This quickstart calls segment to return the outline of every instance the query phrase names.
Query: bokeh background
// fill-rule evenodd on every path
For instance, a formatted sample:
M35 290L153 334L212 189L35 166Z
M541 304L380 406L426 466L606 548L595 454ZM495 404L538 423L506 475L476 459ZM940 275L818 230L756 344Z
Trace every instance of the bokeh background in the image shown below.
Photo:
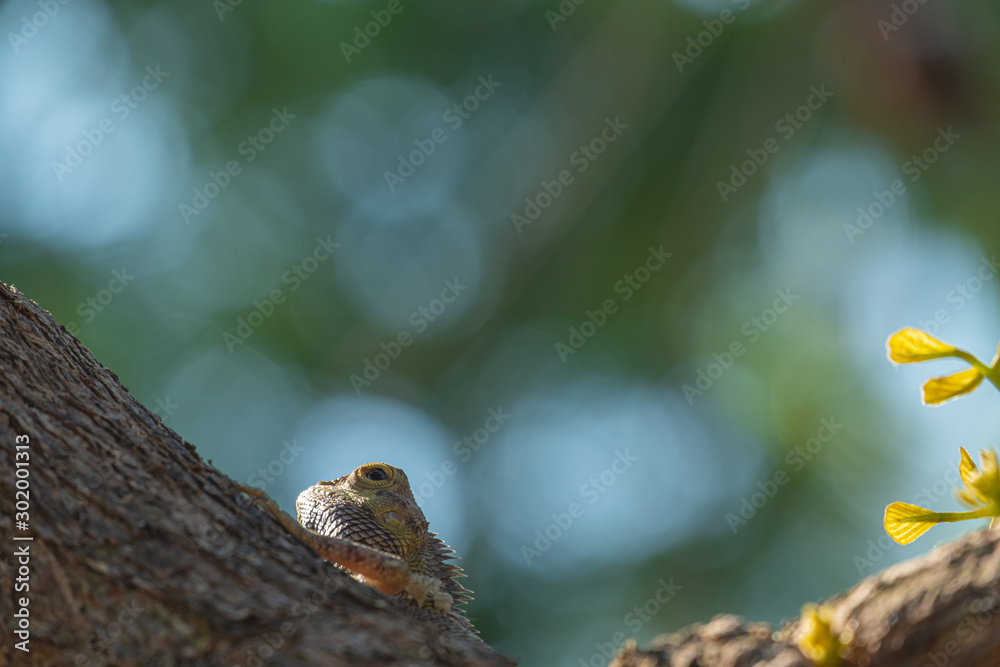
M772 622L972 527L939 527L909 548L889 544L880 524L886 503L917 498L949 511L959 444L974 451L991 443L1000 421L993 387L935 409L919 405L922 380L961 366L895 368L885 359L885 338L902 326L918 326L989 359L1000 336L997 284L1000 194L997 6L988 2L646 0L455 3L439 1L130 2L10 0L0 8L6 43L0 53L0 276L53 313L146 405L230 477L262 486L290 511L299 490L380 459L406 470L433 529L460 552L477 598L468 608L487 642L531 665L600 665L626 635L642 641L725 611Z

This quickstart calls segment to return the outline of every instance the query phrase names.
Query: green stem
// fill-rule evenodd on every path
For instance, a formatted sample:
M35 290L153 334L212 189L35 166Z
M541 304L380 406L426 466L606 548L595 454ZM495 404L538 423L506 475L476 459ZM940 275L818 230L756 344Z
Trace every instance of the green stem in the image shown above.
M984 376L1000 391L1000 373L996 367L992 367L994 368L990 368L988 373L984 373Z
M992 517L994 516L994 510L989 508L979 510L966 512L936 513L932 512L927 514L912 517L908 517L900 519L900 523L924 523L930 521L934 521L940 523L946 523Z
M987 379L1000 391L1000 353L992 366L987 366L974 356L962 350L957 350L955 356L968 362L982 375Z
M998 351L991 364L989 371L990 371L986 376L994 385L1000 391L1000 346L998 346Z

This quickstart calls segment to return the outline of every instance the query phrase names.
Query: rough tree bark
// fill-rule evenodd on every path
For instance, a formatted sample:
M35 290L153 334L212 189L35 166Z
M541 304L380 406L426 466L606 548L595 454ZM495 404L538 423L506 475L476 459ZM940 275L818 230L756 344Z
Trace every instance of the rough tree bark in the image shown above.
M864 580L848 591L827 601L834 611L833 630L853 629L854 639L844 651L843 667L1000 667L1000 531L979 531L922 557L901 563ZM718 616L709 623L657 638L649 650L639 650L632 644L611 665L617 667L815 667L795 648L803 628L797 618L776 632L765 624L744 624L734 616Z
M227 477L202 460L193 447L137 402L109 371L46 312L12 288L0 283L0 523L5 557L0 565L1 664L26 665L379 665L406 667L429 665L508 666L508 660L407 617L391 599L343 575L302 544L288 536L275 519L253 508ZM19 436L28 436L30 503L25 531L15 524L15 449ZM30 654L16 649L21 597L29 598ZM30 548L28 592L12 592L17 579L25 579L15 549ZM13 541L11 536L33 536L32 541Z
M119 380L37 305L0 282L0 518L5 544L0 570L1 663L47 665L463 665L509 665L505 658L443 635L403 614L392 600L346 577L285 533L274 519L253 509L227 478L201 459L188 444L130 396ZM835 610L834 629L853 628L855 637L843 664L861 667L1000 667L1000 633L993 619L1000 607L1000 531L982 532L867 579L829 602ZM795 646L802 629L796 620L777 631L723 615L708 623L656 640L648 652L629 646L612 664L618 667L809 667ZM29 440L30 507L25 531L15 525L15 445L25 434ZM29 597L30 654L15 649L20 597ZM13 594L13 585L24 576L14 550L30 548L30 592ZM10 537L29 535L35 539L15 542Z

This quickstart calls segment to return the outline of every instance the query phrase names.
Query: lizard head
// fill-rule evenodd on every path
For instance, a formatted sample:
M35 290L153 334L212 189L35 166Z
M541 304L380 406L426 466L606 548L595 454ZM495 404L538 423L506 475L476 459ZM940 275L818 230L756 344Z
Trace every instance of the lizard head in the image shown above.
M387 530L398 542L404 554L421 548L426 540L429 525L415 500L404 472L400 469L381 462L364 464L347 475L331 481L321 482L303 492L299 499L301 522L302 518L301 503L305 502L315 513L317 501L331 511L330 518L337 516L353 516L355 512L361 512L369 518L367 522L355 520L349 524L356 527L370 526L369 535L341 535L354 541L389 550L383 539L377 539L377 534ZM317 529L304 523L308 529ZM339 534L340 530L335 529L333 534ZM344 522L345 530L349 522Z

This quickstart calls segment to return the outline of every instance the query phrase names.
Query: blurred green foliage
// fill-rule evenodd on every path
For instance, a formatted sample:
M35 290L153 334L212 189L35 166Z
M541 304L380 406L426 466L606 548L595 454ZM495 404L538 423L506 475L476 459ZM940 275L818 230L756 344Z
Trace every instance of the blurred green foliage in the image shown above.
M53 313L145 404L232 477L264 486L289 510L298 491L375 459L406 469L434 530L460 551L476 599L468 609L487 641L528 664L597 665L626 635L644 639L726 611L774 622L934 543L893 546L880 527L885 504L920 492L941 508L954 501L944 477L958 445L982 447L999 424L985 391L933 410L917 405L921 374L885 361L884 339L903 325L921 326L979 354L995 348L998 316L994 253L997 247L997 8L991 3L661 1L448 3L442 2L118 3L72 0L30 31L41 4L11 1L0 12L11 46L3 55L0 275ZM659 249L671 255L653 270L647 259Z

